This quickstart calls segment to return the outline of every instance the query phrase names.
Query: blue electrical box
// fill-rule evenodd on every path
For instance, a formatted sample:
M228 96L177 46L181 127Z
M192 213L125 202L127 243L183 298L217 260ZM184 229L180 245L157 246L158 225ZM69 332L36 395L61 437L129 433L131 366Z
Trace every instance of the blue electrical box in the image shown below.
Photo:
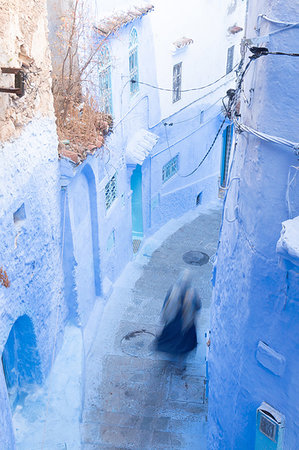
M256 431L255 450L270 450L283 449L283 439L284 435L285 419L283 415L264 401L257 410Z

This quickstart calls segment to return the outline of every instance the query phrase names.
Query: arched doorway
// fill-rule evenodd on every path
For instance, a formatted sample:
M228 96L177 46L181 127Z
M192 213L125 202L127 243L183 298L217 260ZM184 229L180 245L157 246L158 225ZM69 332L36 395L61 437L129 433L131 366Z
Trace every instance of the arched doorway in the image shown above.
M68 271L73 274L75 280L77 305L72 308L78 313L80 323L84 325L86 324L93 307L96 297L101 295L100 260L99 254L98 227L97 198L95 176L90 166L86 165L82 171L72 181L68 188L68 196L69 216L66 224L71 228L66 234L66 238L71 239L72 249L72 255L70 255L68 247L64 256L67 260L64 269L68 277ZM74 296L67 302L74 301ZM69 242L65 242L67 246Z
M33 324L31 320L26 314L18 318L12 327L2 353L2 362L5 379L12 409L14 409L17 404L21 402L23 397L27 394L29 385L42 383L42 376L39 353L38 353L35 334Z

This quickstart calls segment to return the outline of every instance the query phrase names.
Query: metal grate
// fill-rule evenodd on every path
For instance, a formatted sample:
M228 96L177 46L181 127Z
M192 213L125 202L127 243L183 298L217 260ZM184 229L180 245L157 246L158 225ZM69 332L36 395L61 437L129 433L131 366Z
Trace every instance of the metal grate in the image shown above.
M108 210L117 196L117 179L116 172L107 184L106 183L105 190L105 200L106 210Z
M130 35L129 54L129 63L130 81L131 81L130 85L130 89L131 95L132 95L139 91L139 87L138 54L138 39L137 32L135 28L133 28Z
M133 243L132 241L133 247L133 252L134 254L138 252L139 249L141 244L141 240L139 239L133 239Z
M276 432L276 424L275 424L270 420L264 416L261 416L260 423L260 431L266 436L270 439L275 442Z
M162 182L164 183L178 172L179 164L179 155L177 155L169 161L163 166L162 171Z
M111 74L111 63L109 51L107 46L103 46L100 52L99 57L99 77L100 99L100 107L102 111L108 114L112 114L112 97Z
M181 92L182 72L182 62L179 63L174 65L173 68L173 104L181 99Z

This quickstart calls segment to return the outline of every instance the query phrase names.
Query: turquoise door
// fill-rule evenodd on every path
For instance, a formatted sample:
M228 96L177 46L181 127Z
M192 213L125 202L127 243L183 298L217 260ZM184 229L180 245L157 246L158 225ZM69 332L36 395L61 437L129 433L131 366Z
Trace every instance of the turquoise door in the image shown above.
M231 147L233 131L233 125L228 125L223 132L223 146L221 164L221 172L220 177L221 175L220 183L221 187L226 187L229 166L229 162Z
M142 239L143 235L143 226L142 203L142 170L140 165L136 165L136 167L132 174L131 178L132 202L132 231L133 239Z

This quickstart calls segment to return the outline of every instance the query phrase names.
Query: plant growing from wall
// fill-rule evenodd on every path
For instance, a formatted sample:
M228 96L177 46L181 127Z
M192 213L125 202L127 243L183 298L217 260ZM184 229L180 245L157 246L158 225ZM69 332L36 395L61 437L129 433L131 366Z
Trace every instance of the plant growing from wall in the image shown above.
M52 75L53 85L54 106L57 120L57 129L59 141L59 153L72 158L75 162L79 162L85 158L87 153L96 148L102 147L105 135L112 130L112 116L100 111L93 94L96 88L93 82L93 74L97 68L99 51L105 40L96 43L92 35L93 27L89 20L84 0L74 0L72 8L59 18L60 24L56 37L56 41L52 48L53 71Z
M3 287L9 288L10 286L10 282L8 278L7 273L3 268L1 265L0 270L0 285L5 286Z

